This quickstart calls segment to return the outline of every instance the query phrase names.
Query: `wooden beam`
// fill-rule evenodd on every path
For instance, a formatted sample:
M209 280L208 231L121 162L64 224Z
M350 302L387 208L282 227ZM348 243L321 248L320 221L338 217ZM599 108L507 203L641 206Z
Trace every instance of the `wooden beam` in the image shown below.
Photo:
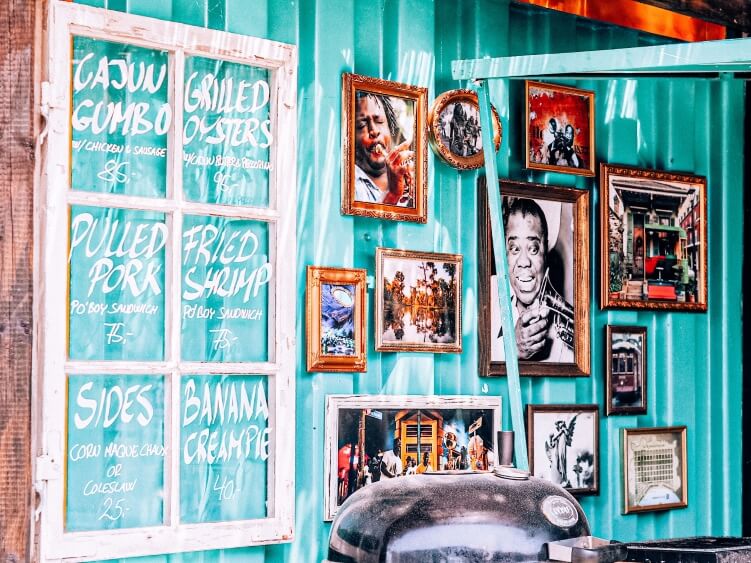
M650 5L638 0L513 0L518 3L534 5L548 9L576 15L585 18L643 31L653 34L691 42L724 39L727 33L723 26ZM660 4L659 0L645 2Z
M740 31L751 31L751 11L746 0L636 0L642 3L647 4L692 17L701 19L734 28Z
M35 26L36 2L27 0L7 0L0 3L0 21L3 31L0 36L0 110L0 407L0 563L29 561L31 509L31 411L33 246L34 154L35 145L34 126Z

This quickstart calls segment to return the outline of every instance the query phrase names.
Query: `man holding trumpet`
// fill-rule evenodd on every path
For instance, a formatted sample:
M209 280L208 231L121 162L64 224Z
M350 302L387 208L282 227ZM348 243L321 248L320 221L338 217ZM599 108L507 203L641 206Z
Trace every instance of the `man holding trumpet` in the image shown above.
M555 289L549 279L548 253L549 249L548 224L545 215L539 205L532 199L516 198L508 205L504 203L503 215L510 282L512 293L512 310L515 327L515 336L520 360L566 363L574 362L573 337L573 309ZM493 346L502 350L502 335L499 330L497 342ZM498 299L495 282L491 283L493 298Z

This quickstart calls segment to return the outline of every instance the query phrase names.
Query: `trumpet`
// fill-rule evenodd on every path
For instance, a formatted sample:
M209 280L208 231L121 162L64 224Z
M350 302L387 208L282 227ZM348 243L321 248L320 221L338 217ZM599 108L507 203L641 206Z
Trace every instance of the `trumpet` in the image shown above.
M573 350L575 337L574 328L574 310L565 300L552 285L549 278L548 271L546 270L540 294L540 302L551 311L550 319L553 327L559 339L569 348Z

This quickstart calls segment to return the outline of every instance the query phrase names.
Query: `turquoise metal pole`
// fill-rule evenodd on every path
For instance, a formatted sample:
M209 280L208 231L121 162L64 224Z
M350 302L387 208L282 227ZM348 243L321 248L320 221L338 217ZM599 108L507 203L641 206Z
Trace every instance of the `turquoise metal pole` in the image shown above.
M501 197L494 146L490 99L486 80L473 84L472 88L477 90L480 112L482 143L484 153L485 169L496 273L502 325L505 358L514 443L516 468L528 470L528 459L518 363L518 352L514 335L515 331L511 306L511 293L506 252L504 227L501 218Z

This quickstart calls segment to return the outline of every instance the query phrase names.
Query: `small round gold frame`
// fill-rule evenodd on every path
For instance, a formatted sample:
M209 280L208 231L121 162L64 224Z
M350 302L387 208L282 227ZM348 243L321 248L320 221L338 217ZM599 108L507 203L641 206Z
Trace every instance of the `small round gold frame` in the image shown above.
M437 97L431 107L428 117L428 124L430 145L438 156L449 165L462 170L476 169L484 166L484 157L480 132L479 106L476 92L466 89L458 89L445 92ZM495 108L491 106L492 113L495 151L499 149L502 137L502 128L498 114Z

